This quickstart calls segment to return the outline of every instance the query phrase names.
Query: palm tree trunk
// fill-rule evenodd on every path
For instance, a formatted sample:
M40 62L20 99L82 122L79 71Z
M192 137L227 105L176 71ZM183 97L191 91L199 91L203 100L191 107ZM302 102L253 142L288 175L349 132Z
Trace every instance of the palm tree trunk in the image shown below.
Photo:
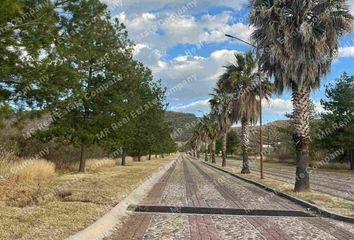
M208 145L205 141L205 162L208 162Z
M227 138L227 133L225 133L222 138L222 167L226 167L226 154Z
M85 145L82 141L81 145L80 158L79 172L83 172L81 173L85 172L86 159L85 154Z
M215 155L216 149L216 143L215 138L212 142L211 147L211 155L212 163L214 163L215 165L216 161Z
M245 118L243 118L241 122L242 127L241 128L241 136L242 146L243 162L242 167L241 174L248 174L250 173L249 164L248 150L249 144L249 123L247 119Z
M293 99L293 105L294 131L293 138L295 143L296 149L296 176L294 192L299 192L310 191L310 180L308 171L310 158L309 154L310 136L310 126L309 113L308 109L310 98L310 87L304 87L303 89L299 89L297 86L293 86L293 91L292 95Z
M149 149L149 155L148 160L151 160L151 151Z

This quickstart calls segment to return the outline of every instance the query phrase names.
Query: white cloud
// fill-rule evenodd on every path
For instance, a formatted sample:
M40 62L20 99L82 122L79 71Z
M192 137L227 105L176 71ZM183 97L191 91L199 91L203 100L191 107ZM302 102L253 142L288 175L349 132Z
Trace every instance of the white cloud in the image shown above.
M234 14L231 10L225 11L215 15L205 13L212 7L219 6L223 6L238 10L248 2L247 0L233 1L235 0L206 0L202 1L194 0L174 0L168 1L156 0L136 1L138 0L122 1L105 0L112 6L118 6L122 3L119 9L112 10L112 14L123 22L127 27L130 37L137 43L134 53L134 58L142 62L150 68L153 72L155 79L162 79L163 85L169 89L173 88L181 82L193 75L197 77L191 82L184 89L174 93L168 99L173 106L190 102L196 99L204 98L210 94L215 86L217 79L224 71L223 67L233 61L235 51L225 50L219 50L212 53L207 57L195 56L197 51L202 48L208 43L221 43L230 40L225 37L225 33L232 34L246 40L248 40L252 30L245 24L238 22L235 23ZM190 44L193 46L180 55L170 59L166 59L166 51L179 44ZM198 17L191 14L198 13Z
M130 36L138 43L143 43L147 44L151 47L161 51L165 51L169 48L178 44L192 44L224 42L230 39L225 38L225 33L232 34L246 40L249 40L252 29L248 26L242 23L229 24L229 21L233 18L231 12L224 12L217 15L212 15L206 14L197 19L198 18L188 15L176 15L172 12L165 12L157 14L146 13L136 14L127 17L124 11L115 16L124 22L128 29Z
M139 54L141 50L145 48L150 48L145 44L138 43L137 45L136 43L134 50L134 54Z
M151 13L143 13L142 16L143 19L148 20L155 20L156 19L156 15L155 15Z
M279 119L277 118L282 117L287 113L292 113L293 111L293 105L291 100L287 100L279 98L271 98L269 101L263 100L263 109L264 115L272 116L275 119ZM315 109L316 113L322 113L324 110L322 106L319 101L314 101Z
M221 50L211 53L210 57L190 56L179 56L169 61L164 61L163 66L156 66L152 67L156 78L160 78L163 79L163 85L170 89L194 75L193 81L189 81L185 87L179 91L172 94L168 100L173 100L172 105L177 104L181 104L205 97L212 92L218 78L223 73L223 66L224 66L233 62L236 51Z
M354 57L354 46L350 47L345 47L339 48L339 57Z
M352 13L353 15L354 13L354 0L348 0L348 4Z
M134 50L134 54L135 58L142 62L153 70L157 68L159 64L159 61L161 61L164 55L164 53L157 49L154 49L149 46L146 44L137 44Z
M172 111L176 111L180 112L191 113L201 112L204 114L206 114L210 112L210 110L209 99L205 100L201 100L193 102L189 104L179 106L171 108Z
M291 100L286 100L278 98L273 98L268 101L264 100L263 103L263 110L265 115L279 116L282 117L287 113L291 113L293 108L293 106Z
M324 113L325 111L325 109L323 107L320 102L314 102L316 112L319 113Z

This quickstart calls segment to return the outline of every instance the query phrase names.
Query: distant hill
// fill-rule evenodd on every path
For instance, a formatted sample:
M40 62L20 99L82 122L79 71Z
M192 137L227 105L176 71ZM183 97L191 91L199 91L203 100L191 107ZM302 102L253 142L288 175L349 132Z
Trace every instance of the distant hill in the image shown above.
M199 122L199 118L197 118L194 114L177 112L167 111L165 115L166 121L170 123L170 124L173 129L172 138L177 142L186 142L192 135L194 126Z
M167 123L168 121L173 129L172 138L177 142L185 142L189 140L193 133L193 129L195 125L199 122L200 118L196 117L194 114L177 112L167 111L165 116ZM291 122L288 120L279 120L263 125L263 143L266 145L271 145L275 144L284 140L284 135L277 130L281 128L291 127ZM250 147L258 150L259 142L259 126L250 126ZM242 128L238 127L232 127L233 130L240 134Z
M263 144L266 145L273 145L277 143L278 142L282 142L286 136L279 132L279 128L284 128L291 127L291 121L287 120L277 120L279 121L274 121L263 125ZM258 148L259 144L259 126L251 126L250 129L250 146L256 149ZM233 130L234 128L239 135L241 131L241 127L234 127Z

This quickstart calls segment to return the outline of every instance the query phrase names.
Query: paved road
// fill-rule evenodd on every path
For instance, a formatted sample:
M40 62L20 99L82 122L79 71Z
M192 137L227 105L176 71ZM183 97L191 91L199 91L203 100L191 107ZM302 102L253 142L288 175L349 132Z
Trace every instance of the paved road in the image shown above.
M282 198L272 195L268 192L204 165L198 161L189 159L187 155L180 155L176 165L167 172L161 180L157 183L139 205L154 206L156 212L142 213L135 212L125 219L124 225L115 232L109 239L120 239L124 240L135 239L181 239L202 240L207 239L211 240L220 239L265 239L269 240L292 239L310 240L317 239L329 240L334 239L346 240L354 239L354 225L315 216L298 216L309 214L305 209ZM247 210L236 215L206 214L201 209L207 208L212 214L214 210L227 209L233 211L239 209ZM162 213L158 210L158 206L170 206L171 213ZM196 212L189 214L181 213L186 206ZM260 216L261 211L267 215ZM279 216L273 216L281 213L285 215Z
M344 172L337 172L325 170L316 170L311 173L311 188L316 191L347 200L354 201L354 173ZM284 182L288 182L294 185L295 177L295 166L280 166L275 164L269 163L265 163L265 173L266 177L272 179ZM238 167L238 168L242 165L242 161L233 159L227 159L227 165L230 167ZM259 173L259 166L258 162L251 162L250 167L251 171ZM221 159L216 163L221 167Z

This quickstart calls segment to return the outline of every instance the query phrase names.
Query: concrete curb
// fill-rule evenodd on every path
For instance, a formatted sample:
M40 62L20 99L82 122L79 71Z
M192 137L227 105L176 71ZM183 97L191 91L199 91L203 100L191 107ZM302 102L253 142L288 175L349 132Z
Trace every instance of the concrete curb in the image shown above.
M331 212L327 210L321 208L304 200L295 197L282 192L276 190L260 183L247 179L235 174L218 167L205 162L201 162L204 164L210 167L211 167L228 174L234 177L254 185L259 187L278 196L282 197L302 206L319 215L328 218L354 224L354 218L348 217Z
M79 232L67 238L66 240L88 240L86 239L95 240L101 240L106 237L110 236L116 228L118 226L122 223L122 218L127 215L126 209L127 209L129 205L135 205L139 203L145 196L148 192L161 178L177 161L178 157L165 166L158 172L153 174L138 187L134 190L123 200L107 213L90 226Z

